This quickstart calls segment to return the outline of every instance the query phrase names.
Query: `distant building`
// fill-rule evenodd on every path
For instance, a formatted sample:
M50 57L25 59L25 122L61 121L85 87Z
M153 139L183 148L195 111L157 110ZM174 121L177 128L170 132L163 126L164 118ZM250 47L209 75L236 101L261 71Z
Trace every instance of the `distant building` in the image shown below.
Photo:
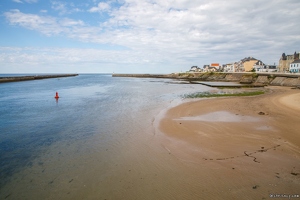
M275 65L264 65L259 68L257 68L255 67L256 72L277 72L278 70L277 66Z
M191 72L200 72L203 70L197 66L192 66L190 70L188 71Z
M204 65L203 68L203 72L208 72L208 67L209 69L210 65Z
M256 72L262 72L263 70L263 68L264 70L266 65L261 61L259 60L253 65L253 69L254 68Z
M194 72L198 70L198 66L192 66L190 70L188 71L190 72Z
M293 73L299 73L300 71L300 59L296 59L298 60L295 60L290 64L289 71Z
M232 63L226 64L223 65L223 71L226 72L239 72L238 63L236 62Z
M277 72L278 70L278 65L277 67L274 63L274 65L266 65L267 71L270 72Z
M218 63L211 63L210 67L218 69L217 70L217 71L221 71L222 68L220 64Z
M287 54L283 53L279 61L278 71L279 70L281 72L285 72L289 71L290 67L290 64L296 60L300 59L300 55L299 55L300 53L296 53L296 50L295 53L292 55L285 55Z
M213 66L209 65L204 65L203 68L203 72L215 72L219 71L219 69Z
M252 57L247 57L241 60L241 71L243 71L248 72L252 70L255 64L255 62L256 64L258 60L259 62L259 60Z

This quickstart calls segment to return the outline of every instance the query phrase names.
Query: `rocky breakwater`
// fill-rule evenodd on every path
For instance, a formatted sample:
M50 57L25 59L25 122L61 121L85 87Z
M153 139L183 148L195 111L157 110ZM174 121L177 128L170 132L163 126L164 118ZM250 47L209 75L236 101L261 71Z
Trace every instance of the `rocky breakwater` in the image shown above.
M53 74L51 75L43 75L27 76L22 76L6 77L0 77L0 83L13 82L24 81L37 80L42 79L55 78L70 77L79 75L77 74Z

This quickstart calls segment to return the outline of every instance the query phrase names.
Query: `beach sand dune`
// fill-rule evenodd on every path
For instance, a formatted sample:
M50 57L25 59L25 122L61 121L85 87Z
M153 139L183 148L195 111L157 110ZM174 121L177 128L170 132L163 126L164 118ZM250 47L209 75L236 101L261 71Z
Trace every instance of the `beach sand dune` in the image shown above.
M300 91L281 87L269 87L267 93L259 96L204 99L184 103L167 111L159 126L159 130L167 136L163 144L170 153L187 166L187 169L195 168L199 170L193 175L199 178L199 182L195 183L206 192L202 193L208 198L213 197L214 191L222 191L223 199L267 199L273 194L300 194ZM201 184L201 180L206 180Z

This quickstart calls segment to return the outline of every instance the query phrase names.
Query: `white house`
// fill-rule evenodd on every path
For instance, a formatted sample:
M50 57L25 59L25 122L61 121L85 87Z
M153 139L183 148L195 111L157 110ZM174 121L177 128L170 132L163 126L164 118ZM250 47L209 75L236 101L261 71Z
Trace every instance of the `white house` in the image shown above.
M261 72L266 71L263 69L266 69L266 65L261 61L259 60L253 65L253 69L254 68L256 72Z
M224 72L235 72L234 63L228 63L230 64L225 64L224 66L224 70L223 68Z
M210 65L210 69L209 67L210 71L216 71L214 70L218 71L221 71L222 67L219 63L211 63Z
M265 66L268 73L269 72L277 72L278 70L278 66L275 65L275 62L274 65L267 65Z
M289 71L293 73L299 73L300 71L300 59L296 60L295 60L290 64Z
M259 61L256 62L253 67L254 68L256 72L276 72L278 70L276 65L275 64L273 65L267 65L263 63L263 62L259 60Z
M192 66L190 70L188 71L191 72L202 72L202 69L197 66Z

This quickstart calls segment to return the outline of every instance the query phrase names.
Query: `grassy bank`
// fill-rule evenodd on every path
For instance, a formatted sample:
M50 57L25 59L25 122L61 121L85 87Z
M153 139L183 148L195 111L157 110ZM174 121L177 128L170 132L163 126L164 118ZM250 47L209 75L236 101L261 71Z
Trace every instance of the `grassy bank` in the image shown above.
M201 98L218 97L222 97L239 96L251 96L260 95L266 93L263 91L248 91L250 92L233 93L215 93L205 92L201 92L189 94L184 95L183 98Z

